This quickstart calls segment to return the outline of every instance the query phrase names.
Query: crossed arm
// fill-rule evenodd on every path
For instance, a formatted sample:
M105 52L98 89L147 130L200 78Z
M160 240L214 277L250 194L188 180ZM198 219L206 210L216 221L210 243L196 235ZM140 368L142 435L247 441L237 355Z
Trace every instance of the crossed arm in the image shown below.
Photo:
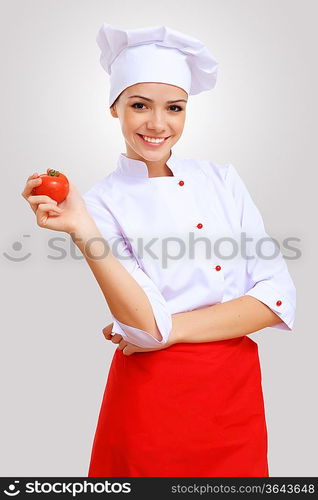
M246 335L267 327L275 325L281 321L279 317L266 305L256 298L246 295L226 302L188 312L173 314L172 319L173 328L167 343L157 348L152 349L139 347L126 341L118 334L111 336L111 330L112 324L107 325L103 330L104 337L118 345L125 355L130 355L136 352L144 352L157 350L167 348L173 344L182 342L191 343L198 343L209 342L228 339Z
M119 344L119 348L127 355L137 352L151 351L166 348L175 343L187 342L194 343L210 342L242 336L279 323L280 319L269 307L256 298L247 295L232 300L192 311L172 315L172 329L167 342L155 348L143 348L130 343L125 340L118 334L111 336L111 323L103 331L105 338ZM157 328L150 303L144 291L123 265L114 256L109 248L104 256L105 242L93 219L89 218L79 231L72 233L72 238L85 257L103 293L112 314L122 322L144 330L154 337L160 340L160 333Z

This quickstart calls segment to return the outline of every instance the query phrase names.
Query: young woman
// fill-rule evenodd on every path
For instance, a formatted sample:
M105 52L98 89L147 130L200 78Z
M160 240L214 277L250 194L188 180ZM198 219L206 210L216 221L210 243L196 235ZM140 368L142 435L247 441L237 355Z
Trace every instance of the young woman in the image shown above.
M97 40L102 51L101 63L111 77L109 105L112 116L119 120L127 151L119 155L117 168L89 190L82 198L72 183L66 200L58 205L47 196L32 196L32 189L42 182L36 173L30 176L22 193L35 213L39 227L67 232L85 257L105 297L113 322L103 330L105 337L119 346L114 353L100 410L88 473L90 477L168 476L227 477L268 476L266 423L257 344L247 335L268 326L291 331L295 309L295 288L280 252L266 233L261 215L233 164L221 165L209 161L176 157L171 150L183 134L188 96L215 87L217 63L201 42L163 26L138 30L123 30L104 24L99 32Z

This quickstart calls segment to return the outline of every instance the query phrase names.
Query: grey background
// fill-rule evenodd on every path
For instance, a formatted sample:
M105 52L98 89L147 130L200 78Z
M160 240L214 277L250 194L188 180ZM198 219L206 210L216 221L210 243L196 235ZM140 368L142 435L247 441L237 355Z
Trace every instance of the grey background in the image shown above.
M126 28L138 28L163 24L203 40L221 65L216 89L190 98L184 135L173 150L180 156L207 159L220 163L231 162L236 166L263 215L267 231L280 242L287 237L299 237L300 259L286 261L298 291L298 303L295 327L289 334L269 327L250 336L259 344L269 439L269 467L271 476L317 476L317 398L316 255L317 241L313 202L317 197L316 125L317 121L317 38L316 33L317 2L308 0L214 0L145 2L85 0L12 0L1 3L1 177L1 326L1 476L87 476L91 447L109 366L115 346L104 340L100 330L109 323L109 311L99 287L86 262L71 257L68 234L38 228L33 213L21 195L26 178L34 172L43 173L49 167L63 170L82 193L115 168L118 154L125 151L118 120L111 118L108 108L108 77L99 64L99 50L94 38L103 22ZM65 249L66 257L60 261L49 257L61 255L48 247L49 238L62 238L58 245ZM12 258L21 258L29 252L31 257L15 263Z

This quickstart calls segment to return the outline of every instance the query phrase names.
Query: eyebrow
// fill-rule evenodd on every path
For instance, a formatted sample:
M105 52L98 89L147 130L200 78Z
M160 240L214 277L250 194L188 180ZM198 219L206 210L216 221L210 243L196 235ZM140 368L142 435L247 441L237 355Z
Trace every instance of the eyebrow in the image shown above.
M129 96L128 99L135 98L140 98L150 102L153 102L153 100L149 98L143 96L137 95L132 95L134 96ZM187 102L187 100L183 99L178 99L176 100L170 100L166 102L169 103L182 102Z

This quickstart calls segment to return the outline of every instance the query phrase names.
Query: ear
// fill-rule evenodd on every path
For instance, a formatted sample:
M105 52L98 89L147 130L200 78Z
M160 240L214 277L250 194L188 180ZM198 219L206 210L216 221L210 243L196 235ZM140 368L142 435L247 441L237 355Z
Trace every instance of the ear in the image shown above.
M111 114L114 118L118 118L117 109L116 111L116 106L114 105L110 107L110 110Z

